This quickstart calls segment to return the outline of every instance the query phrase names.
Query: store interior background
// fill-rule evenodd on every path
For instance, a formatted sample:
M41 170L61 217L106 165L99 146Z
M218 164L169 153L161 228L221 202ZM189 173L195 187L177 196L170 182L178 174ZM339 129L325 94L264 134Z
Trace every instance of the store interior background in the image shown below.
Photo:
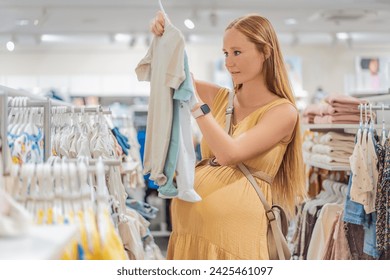
M148 84L137 82L134 70L137 64L145 54L151 39L149 23L159 9L158 1L110 0L71 0L67 1L51 0L1 0L0 8L0 84L16 88L21 88L38 93L52 88L67 96L87 95L112 96L148 95ZM356 90L355 82L356 58L360 56L377 57L389 57L390 43L390 0L340 0L336 1L302 0L293 1L285 0L258 0L254 1L208 0L163 0L162 3L172 23L180 29L188 40L186 44L191 70L196 78L212 81L216 80L214 66L217 60L223 59L222 49L222 38L225 26L234 18L251 12L263 15L270 19L278 34L284 56L300 58L302 88L310 97L320 85L326 92L339 93L349 93ZM188 18L194 22L195 28L190 30L183 23ZM12 52L7 51L6 43L13 40L15 48Z
M66 101L72 102L75 97L94 97L86 101L87 105L98 102L112 108L120 103L146 105L149 89L149 83L138 82L134 70L139 61L144 57L152 38L149 28L150 21L159 9L159 2L155 0L142 1L126 0L0 0L0 85L44 95L53 90ZM225 27L233 18L250 13L257 13L269 18L278 34L284 56L298 60L301 69L298 73L298 79L301 86L295 89L298 99L303 101L301 108L310 102L317 89L321 87L325 92L354 95L388 93L390 77L390 0L234 0L163 0L162 4L171 21L185 36L190 68L196 78L225 85L227 75L216 66L223 60L222 47L222 38ZM356 73L357 61L359 57L379 57L384 59L382 67L387 83L382 89L373 91L359 88L358 83L359 78ZM185 19L191 19L195 25L194 29L187 28L184 23ZM14 51L7 50L7 45L11 40L14 44Z

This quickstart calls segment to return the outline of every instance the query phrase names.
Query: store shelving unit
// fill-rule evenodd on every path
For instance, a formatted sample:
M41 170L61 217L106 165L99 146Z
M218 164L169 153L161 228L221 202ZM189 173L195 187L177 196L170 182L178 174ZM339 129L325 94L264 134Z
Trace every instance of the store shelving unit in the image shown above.
M355 134L359 128L359 124L302 124L301 126L303 130L309 130L319 132L323 132L325 133L331 131ZM305 160L305 164L311 166L332 171L350 171L350 166L342 165L333 165L320 162L318 162L310 160Z
M330 131L336 131L355 134L359 127L359 125L357 124L302 124L303 131L304 130L319 131L323 132Z
M350 171L350 167L348 166L343 166L331 165L323 163L312 161L308 160L310 161L305 161L305 164L308 165L315 167L332 171Z

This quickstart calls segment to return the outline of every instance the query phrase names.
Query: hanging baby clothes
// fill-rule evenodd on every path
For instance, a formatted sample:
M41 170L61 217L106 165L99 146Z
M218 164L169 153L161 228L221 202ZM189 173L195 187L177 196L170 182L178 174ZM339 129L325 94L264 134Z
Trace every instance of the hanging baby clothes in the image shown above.
M171 136L166 161L164 167L164 173L167 178L166 183L158 188L158 193L159 197L166 198L172 198L178 196L178 191L176 187L173 182L174 177L177 164L177 159L179 151L179 112L180 100L173 100L173 119L172 123Z
M139 81L151 81L150 85L151 89L148 112L144 159L144 174L150 174L150 179L156 182L159 186L164 185L167 179L163 172L165 161L167 156L172 124L172 114L173 110L172 99L172 88L176 90L185 79L184 65L184 37L176 27L171 24L167 18L163 36L159 37L154 37L151 45L145 57L140 61L135 70Z
M192 135L191 116L190 112L191 104L197 103L196 102L191 76L188 65L188 58L186 52L184 55L184 62L186 78L179 88L173 95L173 122L171 136L171 141L166 162L164 168L165 174L168 178L167 183L159 188L159 194L170 197L175 197L178 193L178 198L190 202L196 202L201 200L201 197L193 190L194 182L194 174L196 158ZM174 171L176 170L176 184L178 191L176 189L173 183Z
M389 211L390 205L389 195L390 160L390 139L386 138L384 146L378 145L378 159L379 171L376 199L377 220L376 225L377 246L380 259L390 259L390 239L389 235L390 229L390 222L388 218Z
M43 163L43 134L41 129L39 129L37 134L33 135L26 132L21 133L16 135L9 132L8 137L9 146L13 163L20 165L24 163Z

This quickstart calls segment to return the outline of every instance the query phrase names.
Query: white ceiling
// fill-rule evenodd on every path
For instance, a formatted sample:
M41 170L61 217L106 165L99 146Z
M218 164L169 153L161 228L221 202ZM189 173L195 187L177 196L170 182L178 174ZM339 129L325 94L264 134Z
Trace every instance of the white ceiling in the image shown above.
M172 21L188 38L192 39L196 37L205 40L220 38L225 26L234 18L249 13L258 13L270 19L279 35L281 42L291 44L320 43L331 44L335 40L337 32L348 32L351 44L390 44L390 0L195 0L161 0L166 12ZM88 42L95 45L112 45L115 33L131 34L139 40L142 36L151 35L148 31L149 23L159 8L158 0L0 0L0 51L5 50L5 43L12 38L17 45L24 47L44 48L47 43L41 41L41 35L46 34L65 36L70 36L69 45L77 46L83 42ZM191 17L196 25L194 30L187 29L183 23L185 19ZM291 18L296 20L296 24L289 25L284 22ZM22 19L26 25L20 25Z

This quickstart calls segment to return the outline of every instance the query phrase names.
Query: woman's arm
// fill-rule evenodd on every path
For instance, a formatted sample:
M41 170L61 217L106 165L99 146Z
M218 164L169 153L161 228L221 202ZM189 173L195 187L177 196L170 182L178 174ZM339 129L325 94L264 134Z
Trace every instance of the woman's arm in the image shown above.
M211 107L213 104L215 97L220 89L221 89L221 87L211 83L203 81L195 80L194 79L195 91L200 100L199 101L207 104Z
M223 128L219 126L214 117L210 114L197 118L197 122L204 139L215 156L218 163L222 165L229 165L236 164L254 157L268 150L281 141L290 139L298 119L298 113L295 107L289 104L282 104L273 108L267 112L257 125L235 138L233 138L225 132Z

